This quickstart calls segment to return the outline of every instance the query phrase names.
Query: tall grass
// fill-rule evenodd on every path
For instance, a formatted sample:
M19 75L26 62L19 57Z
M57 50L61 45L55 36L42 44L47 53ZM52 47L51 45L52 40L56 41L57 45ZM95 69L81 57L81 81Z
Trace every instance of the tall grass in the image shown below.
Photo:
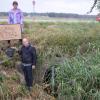
M92 23L94 22L88 23L79 23L81 22L77 23L48 23L44 22L46 23L32 23L28 24L28 27L26 23L25 27L26 25L25 32L25 33L29 33L25 36L29 36L33 42L33 44L34 44L39 48L50 48L59 47L59 48L61 47L64 52L72 54L76 53L77 49L79 46L80 45L88 44L89 42L93 43L99 41L100 33L99 35L100 29L100 24L98 23Z
M32 44L36 46L37 50L38 58L37 66L37 70L36 74L41 78L38 79L40 83L40 79L42 81L44 67L48 68L49 66L53 65L58 64L57 71L57 77L56 79L59 84L59 90L58 88L59 95L59 99L61 100L65 100L69 99L69 100L73 99L78 100L99 100L100 98L100 50L97 48L100 48L100 24L92 22L88 23L84 22L72 23L49 23L45 22L45 23L40 22L36 22L32 23L25 22L25 25L23 37L29 37L31 40ZM0 75L0 91L3 95L3 97L7 95L6 94L10 96L12 92L11 93L11 88L9 88L8 79L7 79ZM19 95L25 96L27 93L23 86L19 85L17 82L16 87L17 85L16 94L21 94ZM10 62L5 62L4 66L9 69L13 67ZM9 81L11 82L15 82L11 84L15 84L16 80L16 77L14 77ZM2 54L0 54L0 58L2 59L3 58ZM62 61L66 58L65 62ZM0 44L2 45L3 47L2 42Z
M60 98L65 98L62 100L68 100L66 99L71 100L100 100L100 49L96 50L95 52L88 54L84 56L80 55L79 53L74 57L70 59L66 59L57 69L57 78L59 85L60 83L59 87L59 89L60 97L59 95L60 100L62 99ZM68 99L69 98L71 99Z

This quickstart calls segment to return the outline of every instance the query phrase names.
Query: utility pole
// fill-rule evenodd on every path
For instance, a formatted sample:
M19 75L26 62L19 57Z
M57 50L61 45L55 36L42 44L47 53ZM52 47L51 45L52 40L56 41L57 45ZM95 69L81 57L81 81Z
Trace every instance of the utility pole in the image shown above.
M32 1L33 7L33 17L35 12L35 7L36 1L34 0Z

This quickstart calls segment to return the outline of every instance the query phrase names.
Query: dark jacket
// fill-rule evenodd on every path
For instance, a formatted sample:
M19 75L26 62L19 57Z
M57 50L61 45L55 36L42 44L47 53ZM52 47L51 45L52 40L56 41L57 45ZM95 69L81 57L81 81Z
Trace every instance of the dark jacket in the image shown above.
M20 51L19 49L19 55L20 53L22 63L29 64L36 65L36 60L37 56L36 55L36 50L34 46L33 48L30 44L28 47L22 46Z

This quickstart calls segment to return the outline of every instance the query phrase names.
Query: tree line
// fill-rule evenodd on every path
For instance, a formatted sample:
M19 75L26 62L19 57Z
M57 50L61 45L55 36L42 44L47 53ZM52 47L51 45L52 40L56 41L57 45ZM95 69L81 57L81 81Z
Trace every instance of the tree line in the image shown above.
M82 15L70 13L52 13L54 12L48 13L28 13L24 12L24 16L28 16L32 17L33 16L45 16L49 17L62 18L71 18L84 19L93 19L97 16L95 15ZM0 16L8 16L8 13L6 12L0 12Z

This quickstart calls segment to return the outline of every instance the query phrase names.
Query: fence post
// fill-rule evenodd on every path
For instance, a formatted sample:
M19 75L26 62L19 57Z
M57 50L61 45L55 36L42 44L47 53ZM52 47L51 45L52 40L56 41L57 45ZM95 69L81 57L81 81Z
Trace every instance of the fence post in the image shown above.
M52 75L51 80L52 92L53 96L55 93L55 88L54 90L55 84L55 69L53 65L51 69L52 71Z

